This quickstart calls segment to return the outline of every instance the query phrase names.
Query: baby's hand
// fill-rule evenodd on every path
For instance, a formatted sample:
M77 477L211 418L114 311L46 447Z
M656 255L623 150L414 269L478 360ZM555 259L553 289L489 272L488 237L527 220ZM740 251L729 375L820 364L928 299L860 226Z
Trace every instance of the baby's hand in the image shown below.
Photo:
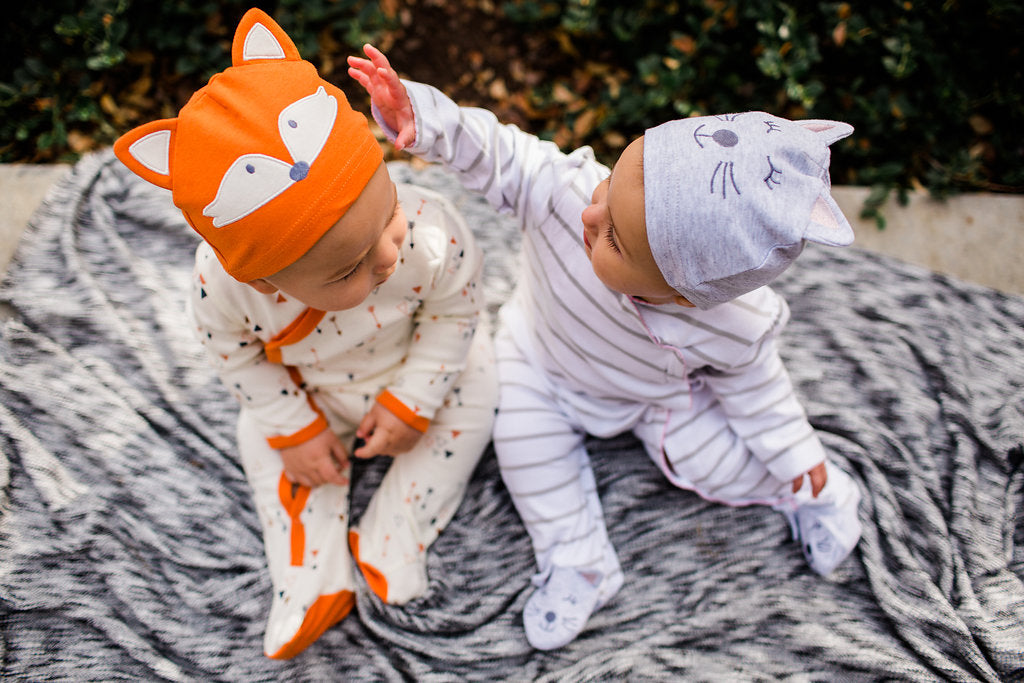
M827 471L824 461L807 472L795 478L792 483L792 491L795 495L802 486L803 480L805 476L810 477L812 497L816 498L827 483Z
M308 441L298 445L280 449L285 473L289 480L294 483L313 488L326 483L344 485L349 482L348 477L343 474L348 464L348 453L332 430L328 428Z
M354 450L353 455L360 458L369 458L379 455L397 456L408 451L420 440L422 433L408 425L379 403L375 403L362 420L355 435L366 442Z
M414 113L405 88L394 69L390 65L385 55L371 45L366 43L363 49L369 59L352 56L347 57L349 67L348 72L351 77L362 85L370 95L373 103L387 125L398 133L393 145L400 150L413 143L416 138Z

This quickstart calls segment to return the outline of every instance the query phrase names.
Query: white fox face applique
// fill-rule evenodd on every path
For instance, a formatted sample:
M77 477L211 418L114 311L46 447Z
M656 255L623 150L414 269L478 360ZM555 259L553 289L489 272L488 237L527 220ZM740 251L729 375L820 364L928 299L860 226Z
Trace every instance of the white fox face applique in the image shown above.
M202 215L212 218L213 227L223 227L248 215L305 178L331 133L338 113L338 100L319 85L314 92L285 106L277 116L277 133L290 155L291 159L280 159L257 150L252 150L237 157L220 180L215 198L203 208ZM177 119L152 122L147 131L127 146L128 157L157 178L142 176L161 186L170 188L172 144L176 135ZM235 47L241 65L269 60L298 61L298 54L293 45L272 21L269 27L258 18L248 27L240 46ZM259 106L258 101L251 109L256 110Z
M259 153L250 153L239 156L224 174L214 200L203 209L203 215L212 218L213 226L218 228L243 218L279 195L294 184L304 179L323 147L334 125L338 109L337 100L320 87L316 92L287 106L278 116L278 128L280 136L291 156L289 162Z

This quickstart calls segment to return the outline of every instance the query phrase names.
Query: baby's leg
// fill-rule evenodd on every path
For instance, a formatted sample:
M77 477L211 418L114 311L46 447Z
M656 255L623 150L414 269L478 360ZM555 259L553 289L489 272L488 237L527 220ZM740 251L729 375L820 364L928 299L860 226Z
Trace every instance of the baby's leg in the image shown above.
M634 430L643 442L649 455L673 484L696 492L708 500L735 506L757 504L768 505L784 513L790 522L795 537L799 537L809 564L818 573L827 574L845 558L857 543L861 532L856 510L860 499L859 489L851 477L830 463L826 463L829 481L817 498L812 497L810 482L806 480L797 495L792 493L792 480L777 479L735 433L713 399L696 395L692 409L670 412L651 408Z
M426 551L452 518L462 500L468 482L490 438L497 398L497 383L489 332L482 328L472 346L466 368L429 427L412 451L396 456L358 524L350 534L351 548L370 587L382 600L392 604L401 604L424 594L427 590Z
M755 504L774 505L790 496L790 482L783 482L773 476L762 462L756 458L733 430L718 402L707 394L695 393L692 400L676 410L669 411L652 405L634 428L634 432L643 443L649 456L674 485L693 491L709 500L735 506Z
M591 466L584 445L585 435L561 409L546 378L525 362L507 336L499 335L496 345L501 383L500 402L494 433L495 447L504 481L532 541L539 570L533 581L539 588L530 599L523 614L529 640L536 647L547 650L570 642L583 628L591 612L608 601L620 589L623 579L617 556L609 540ZM556 605L569 605L568 599L580 606L570 614Z
M346 539L348 520L348 486L325 485L312 489L291 484L284 476L281 457L258 432L249 414L243 409L239 416L238 429L239 450L247 478L253 490L255 504L261 524L273 591L273 597L264 640L264 649L267 656L279 659L291 658L306 648L328 629L347 615L354 603L352 566Z

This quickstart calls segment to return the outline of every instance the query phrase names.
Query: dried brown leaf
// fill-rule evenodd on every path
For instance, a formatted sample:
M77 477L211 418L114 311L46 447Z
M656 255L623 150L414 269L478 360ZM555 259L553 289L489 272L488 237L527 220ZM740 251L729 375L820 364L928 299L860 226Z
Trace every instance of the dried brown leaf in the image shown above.
M671 45L677 49L680 52L688 56L692 56L697 51L697 45L695 40L690 35L681 35L676 37L671 41Z
M81 154L95 148L95 142L92 137L76 130L70 130L66 137L66 142L69 149L78 154Z
M563 83L556 83L552 91L552 98L561 104L566 105L575 101L578 97Z
M111 116L117 116L119 113L119 108L113 96L109 93L105 93L100 97L99 102L101 109L107 114Z
M509 92L504 80L500 78L496 78L489 84L488 93L492 99L499 101L503 101L508 98Z
M599 111L595 108L587 108L576 119L573 124L573 134L577 139L586 137L595 127L599 119Z
M833 30L832 35L833 42L840 47L844 45L847 37L847 25L845 21L840 21Z

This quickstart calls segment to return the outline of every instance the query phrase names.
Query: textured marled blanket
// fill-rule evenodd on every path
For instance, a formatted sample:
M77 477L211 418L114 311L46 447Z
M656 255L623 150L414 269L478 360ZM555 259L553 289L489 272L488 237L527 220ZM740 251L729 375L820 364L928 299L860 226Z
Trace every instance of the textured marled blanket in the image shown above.
M776 287L789 299L794 317L783 337L784 357L811 418L837 462L864 485L864 537L852 557L828 580L809 571L781 516L766 508L727 509L668 486L631 437L589 443L609 526L625 570L626 586L571 646L549 654L530 650L519 620L533 566L529 543L501 483L492 452L485 454L457 516L429 552L429 595L403 608L386 606L361 585L354 613L293 661L274 662L261 655L261 637L270 598L258 523L234 449L234 402L218 384L185 323L183 308L196 238L162 191L139 181L104 151L80 162L37 212L0 292L0 676L6 680L332 681L659 680L1023 680L1024 662L1024 301L859 251L810 248ZM488 298L495 308L508 294L517 230L439 170L392 164L395 178L434 187L456 200L485 246ZM362 510L384 462L358 466L352 513Z

